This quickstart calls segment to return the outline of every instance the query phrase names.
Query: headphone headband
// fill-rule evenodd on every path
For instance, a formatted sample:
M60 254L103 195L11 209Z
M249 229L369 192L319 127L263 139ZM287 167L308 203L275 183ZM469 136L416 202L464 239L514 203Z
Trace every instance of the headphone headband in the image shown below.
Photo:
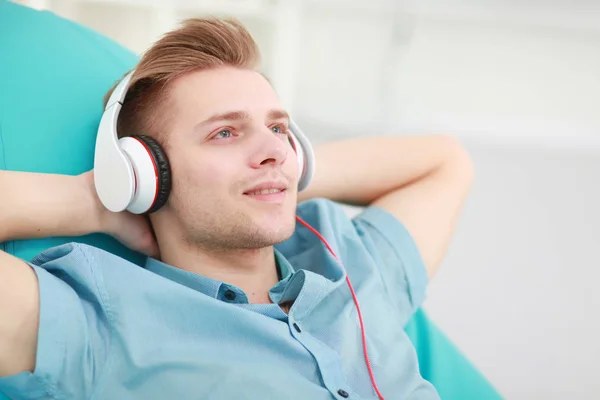
M126 96L132 76L134 71L132 70L124 76L114 89L105 107L105 110L109 108L114 104L118 102L118 103L122 105Z

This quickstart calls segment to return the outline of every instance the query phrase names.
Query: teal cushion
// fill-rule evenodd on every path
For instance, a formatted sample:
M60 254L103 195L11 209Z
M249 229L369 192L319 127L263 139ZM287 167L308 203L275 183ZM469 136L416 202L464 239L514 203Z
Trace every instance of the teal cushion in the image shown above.
M61 18L50 12L42 12L4 0L0 0L0 123L0 169L68 174L75 175L92 169L94 145L97 126L103 110L103 97L107 90L129 69L139 60L135 54L103 36L81 25ZM0 244L2 249L18 257L28 260L45 249L73 240L73 238L54 237L36 240L11 241ZM104 235L89 235L75 240L101 247L132 259L135 263L142 263L144 257L125 248L111 238Z
M102 111L102 98L112 84L138 61L138 57L120 45L85 27L47 12L41 12L3 0L0 1L0 169L54 173L74 175L90 170L93 165L93 154L96 131ZM407 326L407 331L415 344L424 377L432 382L440 392L443 399L475 399L495 400L499 397L490 385L458 350L420 310ZM29 260L43 250L75 239L56 237L33 240L10 241L0 244L0 248L20 258ZM75 240L103 248L139 264L143 263L144 257L126 248L106 235L93 234Z
M482 400L502 400L501 396L491 384L460 351L457 347L427 316L423 309L419 309L407 324L405 330L415 347L418 357L420 369L422 376L436 387L442 400L451 400L475 399Z

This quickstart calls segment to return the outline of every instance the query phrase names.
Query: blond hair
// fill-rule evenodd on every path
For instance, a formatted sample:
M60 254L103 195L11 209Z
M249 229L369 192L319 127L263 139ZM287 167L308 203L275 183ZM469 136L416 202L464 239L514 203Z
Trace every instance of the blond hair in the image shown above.
M119 118L117 129L120 137L143 134L157 139L165 129L170 113L156 111L166 108L169 85L174 79L193 71L228 66L249 69L257 69L260 61L260 54L257 44L244 26L238 21L234 19L202 18L186 19L179 28L167 33L144 53L132 76ZM107 93L104 98L105 106L116 84Z

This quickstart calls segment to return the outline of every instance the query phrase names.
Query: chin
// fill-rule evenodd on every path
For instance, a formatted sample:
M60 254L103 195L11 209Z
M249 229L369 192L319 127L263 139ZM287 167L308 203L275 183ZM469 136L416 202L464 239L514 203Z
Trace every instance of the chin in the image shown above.
M287 204L282 207L277 207L270 209L257 211L253 210L247 214L252 223L257 239L260 237L259 241L268 242L274 244L282 242L290 238L293 234L295 230L296 224L295 215L296 217L296 206Z
M291 219L291 222L283 224L279 224L275 226L272 224L269 228L262 229L262 234L264 238L270 238L267 240L273 244L277 244L287 240L292 236L295 230L295 219Z

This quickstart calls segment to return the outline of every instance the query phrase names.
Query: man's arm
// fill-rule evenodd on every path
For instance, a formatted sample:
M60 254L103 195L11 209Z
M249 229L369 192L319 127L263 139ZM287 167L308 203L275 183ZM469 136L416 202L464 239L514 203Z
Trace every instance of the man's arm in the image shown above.
M27 371L33 372L35 365L39 316L39 293L37 281L34 271L22 261L0 250L0 376L8 376Z
M155 247L151 232L141 217L126 213L111 213L105 210L101 206L93 188L93 174L88 173L77 176L0 171L0 185L5 191L6 195L0 197L0 242L16 239L38 238L56 236L78 236L96 232L103 232L111 234L137 250L154 253ZM39 301L39 288L35 273L25 262L0 250L0 377L27 371L33 372L35 365L40 306Z
M158 256L158 247L147 220L144 216L135 215L128 212L114 213L105 209L95 191L93 170L76 176L53 174L5 171L0 171L0 187L6 188L10 196L0 196L0 241L51 237L55 236L74 237L96 232L101 232L112 236L131 249L153 256Z
M6 195L0 196L0 241L39 238L58 236L78 236L93 232L100 226L100 217L91 188L82 176L69 176L65 175L4 171L0 171L0 187L4 188Z
M93 231L95 214L91 212L93 203L88 193L77 178L68 176L0 171L0 187L4 188L6 195L0 197L0 242L13 239L36 238L60 235L74 236ZM39 316L39 290L35 273L25 262L0 250L0 377L27 371L33 372L35 365Z
M472 161L464 149L454 138L444 135L375 137L351 139L323 144L315 148L316 170L313 182L307 190L299 194L299 202L314 197L322 197L341 202L360 206L373 205L383 208L403 223L411 233L420 251L430 278L435 274L446 252L462 206L470 189L473 176Z

